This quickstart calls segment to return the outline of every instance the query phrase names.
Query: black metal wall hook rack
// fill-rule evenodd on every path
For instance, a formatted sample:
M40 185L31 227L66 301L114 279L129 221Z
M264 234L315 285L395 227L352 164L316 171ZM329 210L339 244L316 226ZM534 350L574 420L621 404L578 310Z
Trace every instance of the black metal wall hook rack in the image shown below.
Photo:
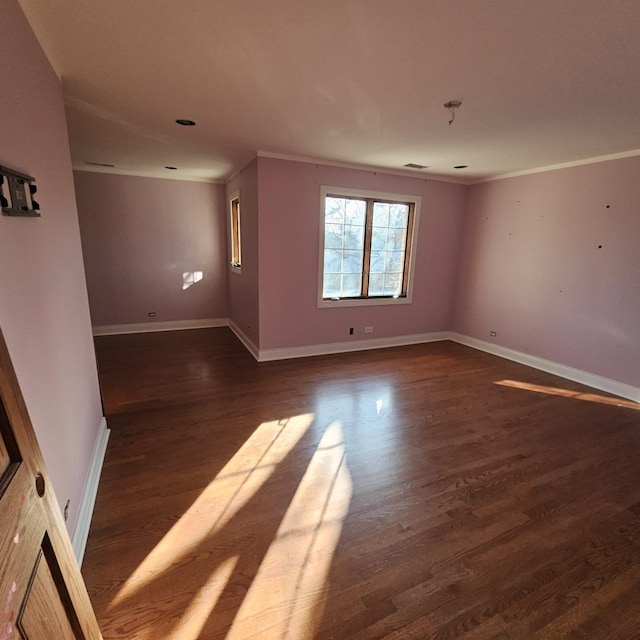
M2 212L10 216L35 217L40 217L40 204L33 198L38 189L35 183L35 178L0 165L0 201L2 208Z

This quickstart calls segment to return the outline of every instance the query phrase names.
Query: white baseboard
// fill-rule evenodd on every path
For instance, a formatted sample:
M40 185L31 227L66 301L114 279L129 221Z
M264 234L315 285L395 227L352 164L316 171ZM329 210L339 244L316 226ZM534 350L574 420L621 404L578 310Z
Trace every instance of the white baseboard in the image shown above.
M226 318L212 319L97 326L93 327L93 335L107 335L217 327L228 326L256 360L260 362L325 355L440 341L449 340L571 380L636 402L640 402L640 388L585 371L454 332L445 331L377 339L359 340L284 348L268 349L259 349L234 321Z
M228 326L229 322L227 318L219 318L215 319L204 319L173 321L163 321L128 324L113 325L93 326L93 336L114 335L153 332L206 328Z
M285 348L259 350L257 358L259 362L333 354L384 348L440 341L449 339L449 332L434 332L429 333L364 340L356 340L345 342L331 343Z
M110 432L105 417L101 421L82 497L74 530L71 539L78 566L81 567L86 547L92 517L99 484L100 477Z
M245 347L257 361L260 361L259 354L259 349L253 342L240 328L233 320L229 319L227 322L227 326L231 329L236 336L242 343Z
M640 388L623 383L588 372L574 368L555 362L488 342L452 332L449 334L451 340L467 346L553 374L585 385L636 402L640 402Z

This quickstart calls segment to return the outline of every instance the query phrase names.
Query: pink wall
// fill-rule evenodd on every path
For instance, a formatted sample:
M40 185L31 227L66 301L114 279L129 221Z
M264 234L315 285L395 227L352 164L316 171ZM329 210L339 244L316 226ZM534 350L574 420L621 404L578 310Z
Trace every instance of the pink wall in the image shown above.
M258 162L254 160L233 177L227 186L227 200L235 191L240 193L242 255L242 274L232 272L227 260L227 270L229 282L229 317L256 346L260 346L259 322L260 318L258 300L259 285L262 286L262 279L259 283L258 204ZM227 242L230 247L230 226L227 222ZM229 214L227 201L227 221Z
M260 348L266 349L398 336L446 330L450 328L465 192L465 186L408 177L260 157L258 161L260 269ZM421 196L422 201L412 305L378 306L317 309L320 196L320 185L328 185ZM365 324L375 328L372 334L363 334ZM352 339L348 333L349 326L356 329Z
M224 185L76 171L74 175L92 320L93 326L216 318L226 318L228 314L226 267L225 212ZM185 289L183 285L183 273L196 271L203 272L203 279ZM155 318L149 318L148 312L156 312Z
M625 159L507 179L472 186L469 193L455 317L455 331L639 387L640 386L640 157ZM489 338L490 330L497 331L497 338Z
M59 501L63 505L71 499L68 526L73 529L102 415L93 346L61 86L15 0L1 0L0 5L2 80L4 90L0 105L0 163L35 177L42 218L12 218L0 214L0 321L35 430Z

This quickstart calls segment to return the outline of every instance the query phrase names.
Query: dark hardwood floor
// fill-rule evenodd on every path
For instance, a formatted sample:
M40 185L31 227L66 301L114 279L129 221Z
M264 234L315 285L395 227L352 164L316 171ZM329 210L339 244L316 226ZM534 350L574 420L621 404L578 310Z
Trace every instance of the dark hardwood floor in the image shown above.
M105 640L286 639L493 639L640 639L640 406L451 342L257 364L227 328L97 338L96 344L109 426L112 430L83 569Z

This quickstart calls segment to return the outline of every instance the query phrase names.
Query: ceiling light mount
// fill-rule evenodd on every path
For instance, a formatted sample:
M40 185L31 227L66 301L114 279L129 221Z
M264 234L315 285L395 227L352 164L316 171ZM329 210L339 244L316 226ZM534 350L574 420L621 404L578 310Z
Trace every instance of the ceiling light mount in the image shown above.
M449 126L452 125L455 119L455 115L456 109L461 108L462 102L458 100L452 100L444 103L444 108L448 110L451 115L451 119L448 122Z

